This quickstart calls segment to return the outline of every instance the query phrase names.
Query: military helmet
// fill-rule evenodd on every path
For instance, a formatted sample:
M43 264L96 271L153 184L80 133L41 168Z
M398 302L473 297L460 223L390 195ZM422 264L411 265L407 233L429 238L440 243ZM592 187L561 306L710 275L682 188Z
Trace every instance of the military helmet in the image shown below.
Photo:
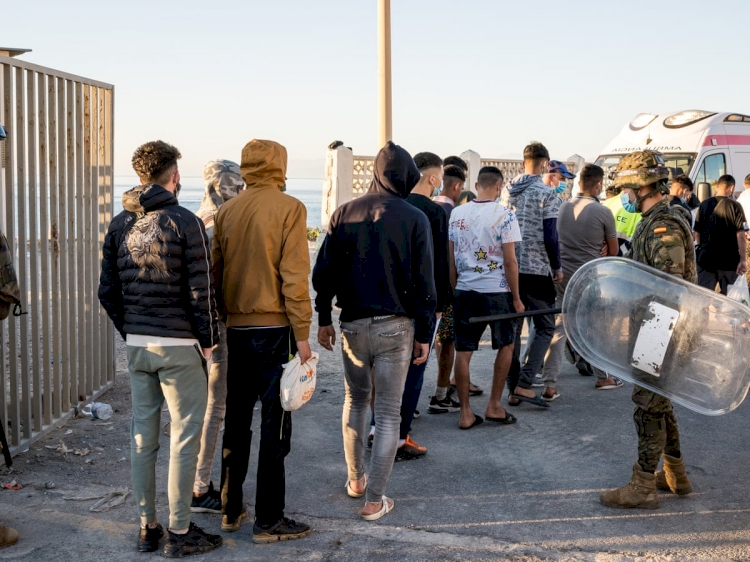
M630 188L637 190L641 187L657 184L653 187L663 193L668 194L670 189L666 181L669 177L669 173L662 156L658 151L644 150L631 153L624 156L614 170L613 177L615 187L619 189Z

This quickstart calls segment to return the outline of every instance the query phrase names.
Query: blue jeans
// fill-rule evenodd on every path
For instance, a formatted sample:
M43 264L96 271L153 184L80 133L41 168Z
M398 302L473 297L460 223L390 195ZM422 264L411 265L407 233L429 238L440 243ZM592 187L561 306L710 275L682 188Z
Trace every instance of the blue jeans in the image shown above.
M426 361L420 365L415 365L411 362L408 370L402 399L402 403L400 413L401 420L400 427L399 439L406 439L410 431L415 411L420 397L424 379L424 375L428 362Z
M413 322L410 318L392 316L382 319L367 318L348 322L341 322L341 335L345 380L345 398L342 417L342 429L349 480L359 480L365 475L364 454L368 423L368 412L373 383L375 387L375 405L376 431L370 461L369 482L366 494L366 501L376 503L381 501L391 472L395 456L401 419L400 410L405 381L413 353L414 329Z

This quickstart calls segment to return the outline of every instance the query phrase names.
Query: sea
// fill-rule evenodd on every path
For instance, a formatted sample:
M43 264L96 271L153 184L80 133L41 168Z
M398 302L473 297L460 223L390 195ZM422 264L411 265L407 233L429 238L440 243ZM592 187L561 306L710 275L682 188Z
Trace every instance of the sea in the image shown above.
M321 224L321 217L323 182L323 178L287 178L287 194L298 199L305 205L307 212L307 223L309 227L319 228ZM181 190L178 197L180 205L194 212L199 208L205 192L202 177L195 177L181 176ZM122 210L122 194L140 183L136 176L115 176L115 206L114 211L116 215Z

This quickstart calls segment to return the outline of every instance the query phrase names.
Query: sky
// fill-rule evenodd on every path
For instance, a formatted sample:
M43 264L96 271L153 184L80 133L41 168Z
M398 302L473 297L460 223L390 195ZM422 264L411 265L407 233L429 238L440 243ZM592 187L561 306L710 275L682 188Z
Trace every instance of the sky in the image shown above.
M602 1L392 0L393 140L411 152L429 151L445 156L471 149L488 158L518 156L530 140L542 141L556 160L579 154L590 160L637 114L696 109L750 113L750 43L747 30L750 0ZM134 148L149 140L162 139L180 148L182 175L200 175L204 163L217 157L239 160L242 147L253 138L273 139L287 146L290 161L288 177L323 177L326 146L340 139L358 155L374 155L378 149L377 64L377 0L225 0L197 1L3 0L0 46L33 49L22 59L115 85L115 174L131 176L130 159Z

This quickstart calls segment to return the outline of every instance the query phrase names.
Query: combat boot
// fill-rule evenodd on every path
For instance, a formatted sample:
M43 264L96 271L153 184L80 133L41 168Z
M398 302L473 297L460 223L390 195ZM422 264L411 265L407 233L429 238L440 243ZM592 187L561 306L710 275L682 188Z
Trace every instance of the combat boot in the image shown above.
M660 506L656 492L656 476L650 473L644 472L637 462L633 468L633 474L630 482L623 487L607 491L601 493L600 498L601 503L609 507L622 509L627 508L656 509Z
M678 495L686 495L692 492L692 487L687 475L683 457L677 458L664 454L663 455L664 462L663 471L659 471L655 472L657 489L670 491Z

